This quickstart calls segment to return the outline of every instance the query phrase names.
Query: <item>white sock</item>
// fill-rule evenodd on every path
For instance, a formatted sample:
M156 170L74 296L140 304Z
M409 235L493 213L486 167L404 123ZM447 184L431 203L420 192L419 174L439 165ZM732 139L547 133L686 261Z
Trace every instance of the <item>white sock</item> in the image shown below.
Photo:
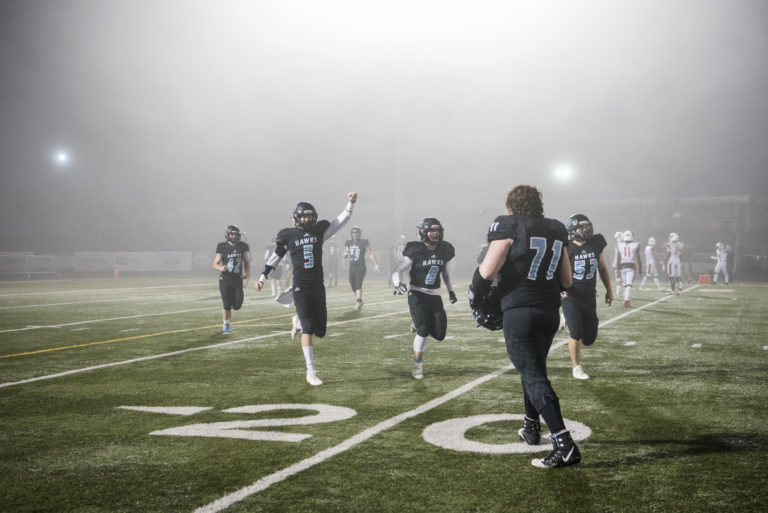
M422 353L425 351L426 343L426 337L422 337L418 335L416 335L413 342L413 348L414 352L418 353Z
M315 371L314 359L313 346L303 346L302 348L304 355L307 371Z

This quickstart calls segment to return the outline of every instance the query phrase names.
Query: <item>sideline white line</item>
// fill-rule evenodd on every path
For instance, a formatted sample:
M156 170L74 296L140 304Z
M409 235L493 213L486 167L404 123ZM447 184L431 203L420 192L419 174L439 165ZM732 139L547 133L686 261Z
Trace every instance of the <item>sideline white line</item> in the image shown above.
M49 375L41 376L13 382L0 383L1 388L57 378L89 371L119 366L145 361L183 354L191 352L222 347L242 343L265 339L276 336L289 335L291 331L279 331L264 335L197 347L172 352L153 355L143 357L82 368ZM369 320L394 315L402 315L404 311L397 311L384 314L337 322L328 324L328 326L336 326Z
M252 484L225 496L194 511L194 513L216 513L246 498L267 488L349 449L406 420L419 415L437 407L513 369L514 365L510 364L494 372L474 380L440 397L426 403L414 409L390 418L365 430L333 447L322 451L293 465L257 480ZM612 318L599 325L605 326L634 313L668 299L673 296L665 296L655 301ZM568 343L569 338L566 338L552 345L550 352Z

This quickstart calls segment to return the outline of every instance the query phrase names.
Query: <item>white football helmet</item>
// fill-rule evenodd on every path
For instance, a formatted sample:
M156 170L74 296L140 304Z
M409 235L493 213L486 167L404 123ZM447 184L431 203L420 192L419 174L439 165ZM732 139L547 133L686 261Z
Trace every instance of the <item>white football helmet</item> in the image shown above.
M634 241L634 237L633 233L629 230L626 230L623 234L622 238L624 242L632 242Z
M617 242L621 242L623 238L623 232L618 231L614 233L614 238Z
M724 248L724 244L721 242L717 242L715 246L716 246L716 249L721 250L725 249Z
M654 237L650 237L648 240L648 245L653 246L657 245L656 244L656 239Z
M677 242L680 240L679 236L676 232L672 232L669 236L669 241L672 242Z

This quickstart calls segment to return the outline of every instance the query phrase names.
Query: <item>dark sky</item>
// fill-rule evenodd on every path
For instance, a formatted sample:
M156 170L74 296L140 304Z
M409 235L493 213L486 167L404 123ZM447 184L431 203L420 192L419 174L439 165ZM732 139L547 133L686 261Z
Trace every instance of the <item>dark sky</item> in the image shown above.
M564 219L584 201L604 198L741 194L768 191L768 6L764 0L503 1L215 0L1 0L0 5L0 228L0 251L129 250L208 250L220 239L227 224L237 223L260 243L286 224L297 201L313 201L326 219L343 209L346 191L359 191L360 201L353 222L388 240L402 232L413 238L419 219L431 215L443 219L447 234L477 230L478 240L491 219L502 210L506 191L518 183L533 183L543 190L547 215ZM571 166L573 181L557 182L553 172L559 165ZM70 156L65 164L55 161L60 150Z

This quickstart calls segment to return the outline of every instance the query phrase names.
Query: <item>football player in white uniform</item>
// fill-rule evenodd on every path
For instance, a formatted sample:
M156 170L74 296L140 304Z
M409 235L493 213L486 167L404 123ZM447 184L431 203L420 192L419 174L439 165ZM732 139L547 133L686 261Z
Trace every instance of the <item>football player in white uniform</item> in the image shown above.
M618 297L621 291L622 283L621 274L619 270L618 263L618 243L622 242L623 238L623 232L619 231L614 233L614 239L615 241L613 259L612 268L614 272L614 278L616 286L616 291L615 296Z
M676 232L672 232L669 236L669 241L666 245L667 254L666 259L666 269L670 282L671 290L669 294L680 294L682 290L681 269L681 259L684 248L684 244Z
M639 243L634 241L634 235L629 229L623 233L622 242L617 243L618 264L624 289L624 307L630 307L630 299L632 283L636 274L642 267L642 262L639 253Z
M644 286L648 278L652 278L656 285L659 291L663 290L658 279L658 272L656 262L656 250L655 252L656 241L654 237L650 237L644 251L645 251L645 272L640 285L639 289L644 291Z
M716 250L716 255L709 257L717 262L716 263L713 274L713 284L717 284L719 274L722 272L726 283L730 283L730 278L726 263L727 252L726 252L724 243L717 242L715 246Z

